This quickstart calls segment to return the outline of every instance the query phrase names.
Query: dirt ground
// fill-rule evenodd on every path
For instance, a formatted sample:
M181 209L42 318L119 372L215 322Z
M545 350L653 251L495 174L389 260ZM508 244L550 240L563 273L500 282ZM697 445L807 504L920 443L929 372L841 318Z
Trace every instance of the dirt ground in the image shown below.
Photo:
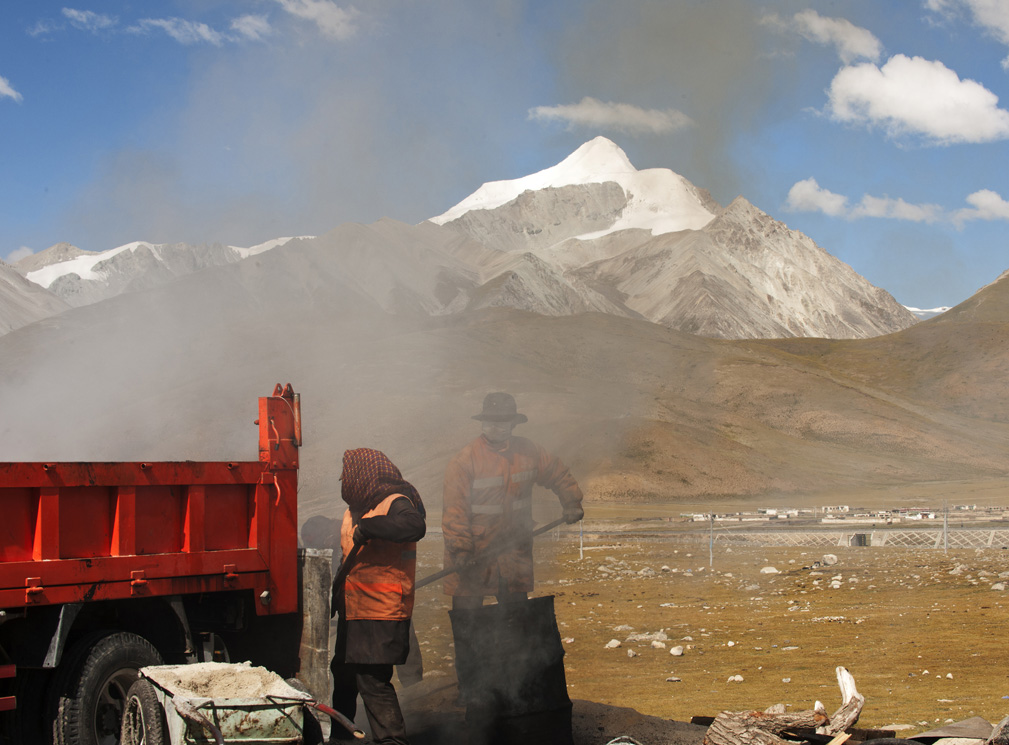
M661 536L622 534L587 539L580 553L577 533L567 533L538 542L537 595L554 595L558 624L566 652L565 671L576 723L591 711L603 724L583 726L577 745L603 744L633 728L657 724L638 742L694 743L698 727L676 730L670 722L688 722L693 715L712 716L724 710L762 709L780 702L795 710L810 708L819 699L831 713L841 705L834 668L846 666L866 700L859 726L879 728L903 724L902 737L977 715L995 723L1009 713L1009 673L1004 662L1004 631L1009 625L1009 598L1000 583L1009 584L1009 555L997 549L953 551L875 547L803 548L717 548L709 559L708 544ZM420 590L415 619L424 656L425 680L415 692L402 691L415 722L432 712L450 712L456 695L447 598L434 586ZM436 540L422 542L420 577L441 566L441 547ZM836 565L813 567L827 552L837 556ZM627 641L635 633L653 635L642 641ZM677 645L684 647L681 657L670 654Z

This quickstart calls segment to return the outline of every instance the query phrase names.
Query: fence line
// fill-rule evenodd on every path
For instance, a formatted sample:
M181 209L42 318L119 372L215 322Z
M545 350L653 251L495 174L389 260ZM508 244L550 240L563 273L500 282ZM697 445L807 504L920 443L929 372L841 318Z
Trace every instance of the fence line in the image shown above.
M947 546L952 549L1009 548L1009 529L951 529L944 534L943 529L924 529L920 530L895 530L811 532L719 532L714 535L714 544L725 546L784 547L878 546L913 548L943 548ZM707 540L707 536L698 535L696 540Z

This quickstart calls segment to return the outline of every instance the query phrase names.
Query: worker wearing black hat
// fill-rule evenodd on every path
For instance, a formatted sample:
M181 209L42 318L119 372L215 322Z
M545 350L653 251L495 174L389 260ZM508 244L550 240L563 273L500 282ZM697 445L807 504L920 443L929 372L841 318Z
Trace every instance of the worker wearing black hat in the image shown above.
M446 567L459 567L461 572L446 577L444 592L453 597L453 609L479 608L485 596L494 595L501 602L523 600L533 588L532 521L532 488L537 484L553 491L561 502L565 520L572 524L583 518L582 492L568 469L560 460L529 440L512 434L515 425L528 421L526 416L518 412L514 396L503 392L493 392L484 397L482 411L472 418L482 423L482 434L463 448L447 465L444 482L443 521Z

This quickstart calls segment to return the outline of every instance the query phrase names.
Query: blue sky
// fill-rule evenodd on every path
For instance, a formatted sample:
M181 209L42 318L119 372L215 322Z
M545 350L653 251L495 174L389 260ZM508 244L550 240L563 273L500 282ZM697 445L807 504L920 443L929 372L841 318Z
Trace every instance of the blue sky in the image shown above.
M1008 269L1009 181L1009 0L850 0L841 3L776 0L207 0L33 2L9 0L0 6L0 255L10 261L63 240L95 252L133 241L213 241L248 246L279 236L323 233L345 221L369 222L385 216L413 223L444 212L486 181L515 178L555 164L588 139L604 134L623 148L637 168L670 167L726 204L739 194L810 238L905 304L922 308L958 303Z

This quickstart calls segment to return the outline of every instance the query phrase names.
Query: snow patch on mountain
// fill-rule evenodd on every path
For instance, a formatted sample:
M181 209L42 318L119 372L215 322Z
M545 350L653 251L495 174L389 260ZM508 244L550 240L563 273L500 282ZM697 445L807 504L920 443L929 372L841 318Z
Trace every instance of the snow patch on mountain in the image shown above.
M508 204L527 192L568 186L616 182L625 193L626 203L619 217L609 226L588 232L578 237L591 240L619 230L644 229L656 235L688 229L700 229L714 218L714 214L705 204L705 199L691 183L671 170L658 168L639 171L632 165L622 149L606 137L597 137L583 145L557 165L518 179L486 183L457 205L430 221L443 225L463 217L466 213L478 210L493 210Z
M127 251L132 252L142 246L147 247L154 251L158 249L160 245L137 241L107 251L82 255L68 260L50 264L39 269L29 272L25 275L28 280L48 289L58 278L70 274L76 274L81 280L103 280L106 275L95 268L98 264Z
M949 306L945 306L929 309L921 309L909 306L903 306L921 320L926 320L946 312L952 308Z
M247 248L232 246L227 247L234 251L242 258L247 258L285 245L294 240L311 240L316 236L300 236L298 237L286 237L278 238Z

